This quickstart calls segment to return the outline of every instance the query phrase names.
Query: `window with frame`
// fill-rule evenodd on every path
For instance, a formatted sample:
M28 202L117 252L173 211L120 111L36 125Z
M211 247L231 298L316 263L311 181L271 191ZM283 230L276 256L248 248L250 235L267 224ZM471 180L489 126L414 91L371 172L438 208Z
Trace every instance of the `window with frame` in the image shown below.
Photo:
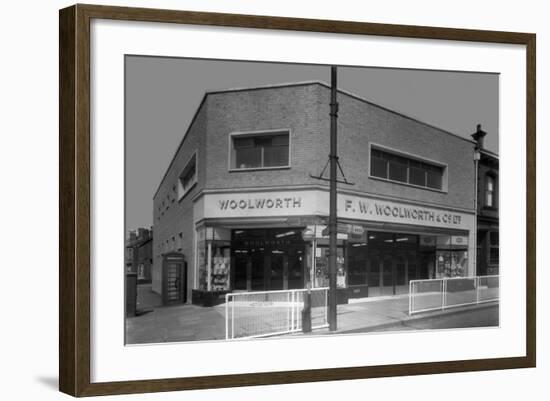
M495 197L495 185L496 187L495 177L489 174L487 176L486 174L485 196L485 206L488 207L494 207L496 206Z
M282 132L254 134L233 135L231 138L231 169L257 169L266 168L289 167L289 134L286 130Z
M178 182L178 200L182 198L197 182L197 161L196 154L195 152L182 171L179 177Z
M371 150L371 165L370 172L371 176L421 187L443 190L443 180L445 168L442 166L416 159L403 156L373 147Z

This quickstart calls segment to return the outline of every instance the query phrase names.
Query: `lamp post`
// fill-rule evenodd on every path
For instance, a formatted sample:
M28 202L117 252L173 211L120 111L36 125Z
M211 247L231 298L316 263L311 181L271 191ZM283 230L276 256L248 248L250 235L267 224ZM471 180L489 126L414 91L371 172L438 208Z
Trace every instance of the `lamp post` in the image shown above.
M481 157L481 153L478 144L474 149L474 172L475 176L474 183L474 234L473 232L474 241L473 246L475 250L473 261L474 265L474 272L476 276L478 276L477 265L478 254L477 253L477 226L478 204L478 191L479 169L479 161Z
M477 231L478 199L478 192L479 170L479 162L481 158L481 150L484 146L484 137L488 134L481 129L481 124L477 124L476 131L470 136L476 141L476 145L474 149L474 170L475 174L474 187L474 237L474 242L473 246L475 250L474 257L474 272L476 276L479 275L477 261L478 257L477 252L477 239L478 235Z

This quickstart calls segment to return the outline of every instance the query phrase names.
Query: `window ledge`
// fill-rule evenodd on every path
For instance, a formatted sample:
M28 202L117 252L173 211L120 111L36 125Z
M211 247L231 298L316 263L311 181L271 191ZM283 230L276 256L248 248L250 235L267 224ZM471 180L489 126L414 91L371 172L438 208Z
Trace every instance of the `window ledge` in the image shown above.
M192 189L197 185L198 181L199 180L195 180L192 185L189 186L178 199L178 202L181 202Z
M380 181L390 183L397 184L405 186L419 189L426 190L439 193L446 194L449 192L445 190L428 187L417 185L412 184L395 180L388 179L375 176L369 174L369 178Z
M231 168L228 170L230 173L235 172L248 172L252 171L273 170L280 170L289 169L292 167L289 165L285 166L267 167L242 168Z

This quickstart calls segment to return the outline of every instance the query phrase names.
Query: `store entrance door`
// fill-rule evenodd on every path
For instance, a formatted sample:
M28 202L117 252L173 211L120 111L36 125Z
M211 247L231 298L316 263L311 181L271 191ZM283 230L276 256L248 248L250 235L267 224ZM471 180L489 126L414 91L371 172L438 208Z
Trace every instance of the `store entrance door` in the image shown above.
M385 251L371 252L368 259L368 291L369 297L396 295L408 293L408 285L409 277L414 270L416 275L417 267L416 252L394 251Z
M305 254L305 243L301 237L301 229L261 229L259 230L234 230L232 244L232 273L234 290L254 291L261 291L303 288L304 284Z

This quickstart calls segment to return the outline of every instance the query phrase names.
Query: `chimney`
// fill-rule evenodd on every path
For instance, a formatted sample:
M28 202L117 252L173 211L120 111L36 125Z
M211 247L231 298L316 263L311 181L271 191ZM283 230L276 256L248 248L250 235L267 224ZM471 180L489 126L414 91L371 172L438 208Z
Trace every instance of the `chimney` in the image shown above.
M148 238L148 234L146 229L144 228L138 228L138 239L140 240L144 240Z
M486 132L481 129L481 124L477 124L477 129L475 133L470 136L477 142L477 146L480 150L484 148L484 138L487 134Z
M134 231L130 231L129 235L130 234L129 240L131 241L135 241L137 239L136 232Z

